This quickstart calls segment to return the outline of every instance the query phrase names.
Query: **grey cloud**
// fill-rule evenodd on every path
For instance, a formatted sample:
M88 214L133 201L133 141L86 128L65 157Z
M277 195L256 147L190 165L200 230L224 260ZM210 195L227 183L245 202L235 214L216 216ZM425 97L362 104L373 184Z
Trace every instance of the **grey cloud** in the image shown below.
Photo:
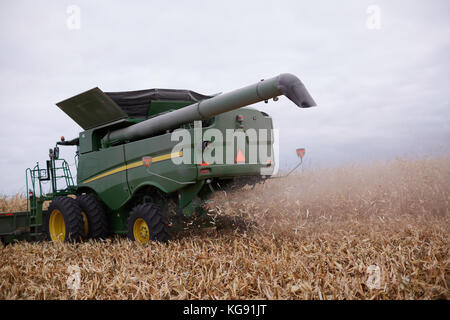
M0 193L15 193L24 188L24 168L46 159L48 149L61 135L76 137L80 128L55 106L56 102L96 86L108 91L130 90L159 87L191 89L206 94L228 91L283 72L292 72L302 79L319 106L308 110L298 109L286 99L256 106L273 116L275 126L280 128L282 167L287 168L295 163L295 147L305 146L307 150L306 160L309 165L333 165L338 163L376 159L385 159L416 152L418 144L426 152L449 149L450 111L448 87L450 41L448 16L450 5L448 1L298 1L229 1L225 2L207 1L135 1L128 3L121 1L45 1L35 2L9 0L0 3L0 75L1 79L0 94ZM381 30L373 31L366 28L367 6L375 4L381 9ZM71 30L66 28L67 6L77 4L81 10L81 30ZM63 149L63 156L73 163L73 148Z

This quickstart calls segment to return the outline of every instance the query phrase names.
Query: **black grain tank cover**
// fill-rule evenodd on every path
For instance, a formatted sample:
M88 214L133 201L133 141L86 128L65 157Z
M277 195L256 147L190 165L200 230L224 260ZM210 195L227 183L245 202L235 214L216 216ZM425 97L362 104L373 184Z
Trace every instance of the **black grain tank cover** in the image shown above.
M151 101L183 101L195 103L201 100L212 98L212 96L203 95L193 91L177 89L146 89L146 90L115 92L103 92L110 98L130 117L135 118L146 118L148 113L149 107L151 107Z

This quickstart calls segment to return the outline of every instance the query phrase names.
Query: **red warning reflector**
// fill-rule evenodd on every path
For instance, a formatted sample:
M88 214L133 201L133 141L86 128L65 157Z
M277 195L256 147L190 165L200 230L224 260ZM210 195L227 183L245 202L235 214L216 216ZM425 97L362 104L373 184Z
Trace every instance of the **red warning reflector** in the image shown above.
M152 157L143 157L142 160L145 166L146 167L148 168L152 162Z
M299 148L295 150L297 151L296 152L299 158L303 158L303 157L305 153L305 149L303 148Z
M5 214L0 214L0 216L13 216L13 213L3 213Z
M246 160L244 155L242 151L240 150L238 150L238 152L236 156L235 161L237 163L245 163L245 159Z
M203 169L201 170L200 171L201 174L206 174L210 173L210 169Z

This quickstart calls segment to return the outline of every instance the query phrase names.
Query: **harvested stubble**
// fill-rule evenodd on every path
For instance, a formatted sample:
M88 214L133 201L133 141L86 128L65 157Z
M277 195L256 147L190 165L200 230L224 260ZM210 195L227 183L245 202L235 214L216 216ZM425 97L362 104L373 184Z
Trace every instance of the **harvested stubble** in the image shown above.
M178 235L167 245L154 243L143 247L122 238L73 244L37 243L19 243L0 248L0 298L7 299L298 299L447 299L449 294L449 262L448 251L450 184L450 157L434 157L425 159L405 160L399 159L386 163L376 163L328 169L306 170L300 174L286 179L271 180L262 185L238 191L217 193L207 205L218 229L208 233L196 231ZM71 266L78 266L80 271L80 286L78 290L69 289L67 282ZM368 280L368 266L379 266L379 281L375 289Z

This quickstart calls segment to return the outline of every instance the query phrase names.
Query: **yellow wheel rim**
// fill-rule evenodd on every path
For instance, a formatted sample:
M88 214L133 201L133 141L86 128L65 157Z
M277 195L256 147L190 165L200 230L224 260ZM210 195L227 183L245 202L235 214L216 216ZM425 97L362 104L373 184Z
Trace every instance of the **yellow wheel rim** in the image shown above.
M138 242L144 244L148 243L149 241L150 236L149 232L149 228L147 224L144 219L140 218L139 218L134 221L133 229L134 239Z
M65 225L64 218L62 214L59 210L55 209L51 213L49 221L49 230L50 236L52 241L59 241L64 242L65 238Z
M87 237L88 235L88 222L87 217L85 213L85 212L82 211L82 214L84 226L84 236Z

